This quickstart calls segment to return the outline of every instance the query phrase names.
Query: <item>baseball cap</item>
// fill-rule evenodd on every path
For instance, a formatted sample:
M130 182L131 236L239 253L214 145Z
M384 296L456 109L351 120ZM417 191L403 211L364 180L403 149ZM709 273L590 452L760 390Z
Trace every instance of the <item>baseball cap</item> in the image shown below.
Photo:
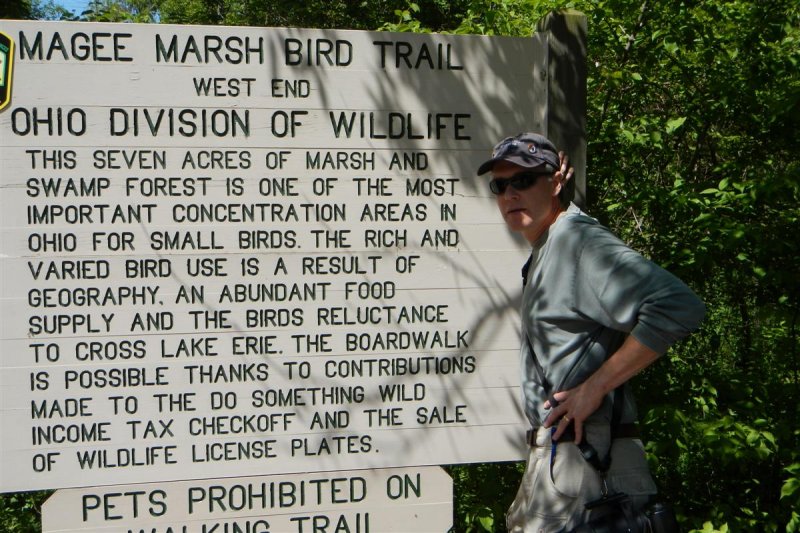
M491 158L478 167L477 175L481 175L491 170L498 161L507 161L529 169L545 165L547 172L555 172L560 166L558 151L552 142L542 135L535 133L521 133L514 136L505 138L496 144L493 149Z

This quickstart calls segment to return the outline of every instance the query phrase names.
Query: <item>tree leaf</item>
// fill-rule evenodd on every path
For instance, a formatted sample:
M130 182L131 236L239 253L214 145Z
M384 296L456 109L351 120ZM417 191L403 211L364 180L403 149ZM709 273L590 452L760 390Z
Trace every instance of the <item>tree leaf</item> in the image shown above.
M678 117L668 121L667 124L666 131L668 134L672 134L684 124L687 118L688 117Z

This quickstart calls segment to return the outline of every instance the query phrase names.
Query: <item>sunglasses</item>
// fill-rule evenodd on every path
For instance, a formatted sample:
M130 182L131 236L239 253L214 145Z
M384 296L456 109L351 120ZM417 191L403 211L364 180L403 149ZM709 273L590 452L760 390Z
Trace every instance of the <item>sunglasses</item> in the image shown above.
M522 191L531 187L537 180L540 176L551 176L552 173L537 171L523 171L515 174L509 178L494 178L489 183L490 190L493 194L498 195L505 193L506 189L510 186L518 191Z

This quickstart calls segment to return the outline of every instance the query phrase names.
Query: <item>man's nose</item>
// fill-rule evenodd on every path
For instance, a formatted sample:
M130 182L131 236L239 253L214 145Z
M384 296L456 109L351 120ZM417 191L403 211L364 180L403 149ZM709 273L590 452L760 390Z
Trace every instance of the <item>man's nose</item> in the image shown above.
M504 191L501 196L505 198L514 198L518 197L519 193L519 191L509 184Z

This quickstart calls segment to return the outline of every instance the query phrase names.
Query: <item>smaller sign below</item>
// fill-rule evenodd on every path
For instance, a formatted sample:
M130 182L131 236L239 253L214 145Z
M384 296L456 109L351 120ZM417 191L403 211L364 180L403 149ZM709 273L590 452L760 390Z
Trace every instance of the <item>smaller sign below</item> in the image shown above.
M452 526L452 480L440 466L411 468L380 469L247 477L108 486L57 490L44 504L42 510L42 532L203 533L226 532L269 533L320 533L445 532Z

